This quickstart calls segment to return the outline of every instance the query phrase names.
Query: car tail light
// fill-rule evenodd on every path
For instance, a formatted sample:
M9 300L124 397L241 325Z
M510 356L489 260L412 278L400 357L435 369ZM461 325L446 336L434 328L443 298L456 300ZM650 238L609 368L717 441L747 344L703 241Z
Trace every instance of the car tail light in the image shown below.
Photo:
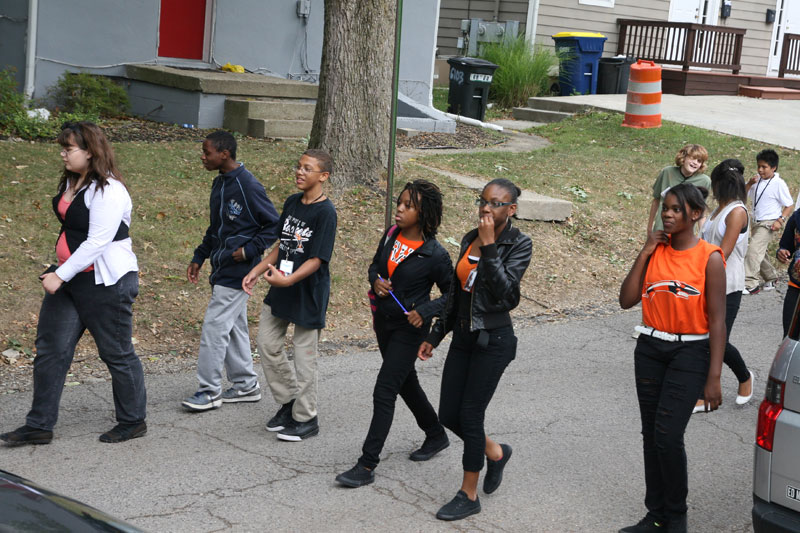
M756 435L756 444L760 447L768 451L772 452L775 428L777 419L783 409L783 400L785 384L770 377L768 380L764 399L760 405L759 410Z

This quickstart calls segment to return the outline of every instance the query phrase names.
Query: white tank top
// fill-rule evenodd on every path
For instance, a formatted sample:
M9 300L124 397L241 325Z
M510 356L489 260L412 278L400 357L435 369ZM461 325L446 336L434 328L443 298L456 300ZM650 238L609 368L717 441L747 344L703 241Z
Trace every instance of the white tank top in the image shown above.
M749 234L749 217L746 231L738 235L735 246L726 261L726 294L745 289L744 258L747 250ZM740 201L733 201L720 211L718 207L711 215L702 229L701 236L707 242L720 246L726 231L725 219L734 208L741 207L747 211L747 207Z

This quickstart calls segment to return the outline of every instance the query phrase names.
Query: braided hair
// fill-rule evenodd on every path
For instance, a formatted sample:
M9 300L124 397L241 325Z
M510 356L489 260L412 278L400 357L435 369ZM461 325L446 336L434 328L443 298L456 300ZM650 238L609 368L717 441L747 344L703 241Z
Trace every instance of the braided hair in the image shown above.
M426 180L418 179L411 182L407 182L400 194L409 190L410 199L411 203L418 212L418 220L422 233L425 238L434 238L442 221L443 201L443 196L439 188L434 184Z

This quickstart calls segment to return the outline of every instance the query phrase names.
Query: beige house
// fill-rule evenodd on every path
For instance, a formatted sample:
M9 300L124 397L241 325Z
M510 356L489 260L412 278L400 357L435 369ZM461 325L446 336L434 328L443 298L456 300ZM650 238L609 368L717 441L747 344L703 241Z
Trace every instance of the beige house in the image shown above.
M800 33L800 0L441 0L437 45L439 57L459 54L457 45L462 19L479 18L486 20L515 20L520 22L520 31L529 40L548 46L553 46L552 35L562 31L583 31L600 32L608 38L605 44L604 56L615 56L620 36L619 19L697 23L745 30L742 45L740 74L754 76L777 76L784 33ZM729 16L723 17L723 8L729 8Z

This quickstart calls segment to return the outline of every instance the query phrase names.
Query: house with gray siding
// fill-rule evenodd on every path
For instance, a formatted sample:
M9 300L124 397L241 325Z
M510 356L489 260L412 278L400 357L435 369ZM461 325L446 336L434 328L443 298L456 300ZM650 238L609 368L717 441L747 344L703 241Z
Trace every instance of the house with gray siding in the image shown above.
M65 71L82 71L119 78L128 88L134 110L156 120L191 123L201 127L218 127L222 125L226 94L210 92L222 86L220 75L191 80L190 72L214 70L227 63L243 66L249 73L296 84L316 84L318 80L323 38L324 0L136 0L0 0L0 68L10 65L16 68L19 86L32 98L42 98ZM439 7L439 0L404 0L399 88L408 102L424 107L431 104L435 42ZM254 85L252 76L237 75L246 80L234 94L243 97L271 98L274 91L240 92ZM284 83L280 91L312 103L315 92L286 90Z
M549 47L553 46L552 35L564 31L582 31L603 33L608 39L605 43L604 56L616 55L619 34L618 19L637 19L654 21L687 22L745 29L741 58L741 74L760 76L777 76L783 37L786 33L800 33L800 0L736 0L730 3L730 13L723 13L724 0L452 0L441 0L439 31L437 42L439 56L458 55L460 51L456 47L462 19L479 18L486 20L516 20L520 22L520 33L526 35L529 41Z

